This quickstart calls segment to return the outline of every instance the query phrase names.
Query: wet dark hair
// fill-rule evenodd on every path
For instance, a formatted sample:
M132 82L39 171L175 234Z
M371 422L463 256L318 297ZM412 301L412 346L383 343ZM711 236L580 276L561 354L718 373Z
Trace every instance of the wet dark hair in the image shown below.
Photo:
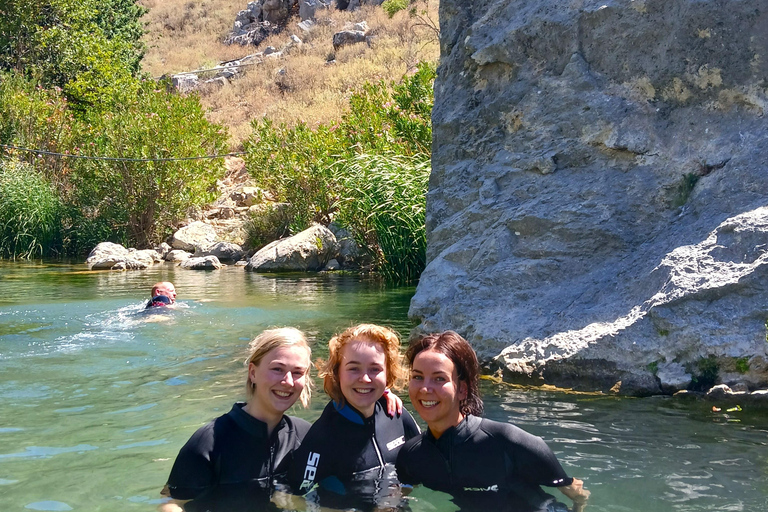
M481 416L483 412L483 403L480 397L478 384L479 374L479 364L475 351L467 341L456 332L448 330L441 333L433 333L421 336L412 341L405 354L406 363L411 369L415 358L421 351L432 350L441 353L452 361L457 372L458 380L464 382L467 386L467 398L461 402L460 407L461 413L465 415L470 414L477 416Z

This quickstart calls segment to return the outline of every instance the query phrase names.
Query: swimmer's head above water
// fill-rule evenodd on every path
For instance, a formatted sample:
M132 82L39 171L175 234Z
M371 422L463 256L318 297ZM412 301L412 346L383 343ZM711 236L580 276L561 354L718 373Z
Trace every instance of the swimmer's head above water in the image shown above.
M170 282L159 282L152 286L151 293L151 297L154 298L160 296L164 296L170 299L170 304L174 304L177 294L174 285Z

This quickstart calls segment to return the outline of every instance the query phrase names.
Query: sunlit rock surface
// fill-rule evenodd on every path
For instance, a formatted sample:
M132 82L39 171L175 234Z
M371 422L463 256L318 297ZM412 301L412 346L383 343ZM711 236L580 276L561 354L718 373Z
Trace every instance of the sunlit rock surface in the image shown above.
M768 100L768 0L728 2L675 0L642 1L440 0L442 58L435 87L433 167L427 204L428 262L409 310L423 331L454 329L468 338L491 369L500 369L507 380L559 385L627 394L669 393L687 387L742 383L751 389L768 386L766 323L768 316L768 129L764 115Z

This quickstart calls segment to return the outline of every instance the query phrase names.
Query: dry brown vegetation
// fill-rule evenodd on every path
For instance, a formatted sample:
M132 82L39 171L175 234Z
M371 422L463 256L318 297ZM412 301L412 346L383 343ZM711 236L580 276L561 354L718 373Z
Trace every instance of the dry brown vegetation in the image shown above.
M210 120L228 127L233 144L237 145L250 134L250 121L263 116L290 125L303 121L311 126L338 120L347 106L350 93L367 81L398 81L421 61L437 61L439 54L437 34L437 16L438 0L419 0L413 4L418 14L415 18L406 11L397 12L391 20L380 7L365 6L354 12L334 11L318 12L317 26L309 34L299 30L297 18L291 21L285 31L266 40L259 46L224 45L222 41L231 29L237 12L246 7L247 0L208 0L201 2L186 0L140 0L150 10L146 16L148 33L146 39L148 50L143 62L144 70L155 76L204 68L255 53L270 45L280 49L288 43L291 34L296 34L304 43L287 51L283 58L271 60L249 68L242 77L225 86L211 86L199 91ZM334 52L331 36L347 24L366 21L373 36L371 43L344 47Z

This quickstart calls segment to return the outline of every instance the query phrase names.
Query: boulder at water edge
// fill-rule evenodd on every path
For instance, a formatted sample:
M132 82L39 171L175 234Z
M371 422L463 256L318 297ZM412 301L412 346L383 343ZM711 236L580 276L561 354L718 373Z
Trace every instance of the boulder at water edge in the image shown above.
M190 257L181 262L180 267L185 269L196 270L213 270L222 268L223 266L216 256L207 256L203 257Z
M181 228L175 232L171 240L171 245L174 249L178 249L193 252L200 250L205 250L216 242L217 236L215 229L210 225L201 221L195 221L186 226Z
M320 271L337 254L337 244L334 234L327 228L320 225L315 225L294 236L272 242L252 256L245 268L250 271L263 272L296 271Z
M216 256L221 261L238 261L244 254L242 247L236 244L228 242L216 242L205 250L197 250L194 255L196 257L209 256Z
M128 249L119 244L108 242L101 242L91 252L86 260L86 263L90 269L112 269L117 270L140 269L145 269L157 262L162 261L159 254L154 250L142 250Z

